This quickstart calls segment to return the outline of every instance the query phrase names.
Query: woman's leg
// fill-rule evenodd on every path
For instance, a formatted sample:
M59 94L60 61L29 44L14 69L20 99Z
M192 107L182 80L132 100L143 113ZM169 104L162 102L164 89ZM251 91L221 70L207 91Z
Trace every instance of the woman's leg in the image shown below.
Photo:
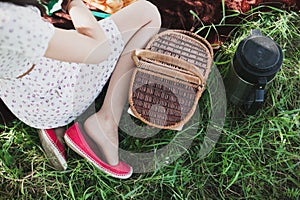
M134 64L131 58L131 51L134 49L143 48L147 43L151 37L159 31L161 24L160 16L157 8L148 2L143 0L139 0L139 1L123 9L112 16L112 18L118 27L122 35L122 37L126 45L124 50L120 58L112 75L103 104L100 110L91 116L85 121L84 126L87 133L98 146L106 160L108 164L115 165L119 162L118 151L118 126L125 102L126 102L129 86L129 79L131 76L127 73L130 73L134 65ZM118 94L118 98L114 100L114 94ZM122 83L118 82L122 79ZM123 77L127 74L126 78Z
M63 137L65 133L66 129L66 127L57 127L59 128L55 128L54 130L57 137L62 144L63 144Z

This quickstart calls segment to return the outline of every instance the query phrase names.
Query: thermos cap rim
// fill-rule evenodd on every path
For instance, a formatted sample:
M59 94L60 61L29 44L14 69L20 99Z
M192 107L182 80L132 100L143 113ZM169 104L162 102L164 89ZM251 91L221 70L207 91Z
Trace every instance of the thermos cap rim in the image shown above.
M275 70L276 73L278 67L280 67L282 61L281 60L281 54L280 49L276 43L271 39L267 37L263 36L256 36L249 39L244 42L241 48L241 57L245 63L248 67L255 71L262 72L271 71Z
M282 64L283 60L283 56L282 51L278 44L274 42L271 38L261 35L251 35L240 42L234 56L233 61L233 65L238 75L245 80L252 83L256 84L259 78L264 77L269 81L274 78L275 75L280 68Z

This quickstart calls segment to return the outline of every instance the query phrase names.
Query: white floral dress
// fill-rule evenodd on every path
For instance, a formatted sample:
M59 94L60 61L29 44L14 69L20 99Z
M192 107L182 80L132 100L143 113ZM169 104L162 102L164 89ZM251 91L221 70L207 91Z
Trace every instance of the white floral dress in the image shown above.
M45 129L63 126L71 122L84 112L93 102L99 94L108 80L124 48L124 43L117 27L113 21L109 18L99 21L100 26L102 27L110 43L111 53L107 60L99 64L88 64L64 62L43 57L49 41L54 33L54 29L53 25L43 20L38 9L32 6L22 7L7 3L0 3L0 97L11 111L23 122L32 127ZM34 64L34 67L30 73L20 78L20 76L29 70Z

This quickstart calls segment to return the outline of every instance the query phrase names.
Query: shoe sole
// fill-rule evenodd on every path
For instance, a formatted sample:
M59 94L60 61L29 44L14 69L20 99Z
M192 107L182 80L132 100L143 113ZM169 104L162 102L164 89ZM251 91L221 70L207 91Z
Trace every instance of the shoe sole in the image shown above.
M43 148L50 162L56 170L65 171L67 168L67 163L65 159L61 154L60 152L52 142L47 136L47 133L44 132L44 130L38 130L39 137Z
M112 173L103 167L97 164L97 162L95 162L93 158L92 158L88 155L79 149L75 143L69 138L67 134L64 137L66 144L74 151L81 156L86 159L90 162L97 168L101 171L102 171L111 176L117 178L122 179L126 179L130 177L132 175L133 171L132 168L129 174L125 175L119 175Z

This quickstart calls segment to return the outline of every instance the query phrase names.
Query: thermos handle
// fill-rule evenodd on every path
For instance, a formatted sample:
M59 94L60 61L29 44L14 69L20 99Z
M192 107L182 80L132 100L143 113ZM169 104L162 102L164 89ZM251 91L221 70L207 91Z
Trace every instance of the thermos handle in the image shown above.
M265 77L258 79L258 84L256 90L255 88L255 93L254 100L250 106L248 108L246 112L251 115L256 113L258 109L260 109L262 105L264 102L264 89L267 83L267 79Z

